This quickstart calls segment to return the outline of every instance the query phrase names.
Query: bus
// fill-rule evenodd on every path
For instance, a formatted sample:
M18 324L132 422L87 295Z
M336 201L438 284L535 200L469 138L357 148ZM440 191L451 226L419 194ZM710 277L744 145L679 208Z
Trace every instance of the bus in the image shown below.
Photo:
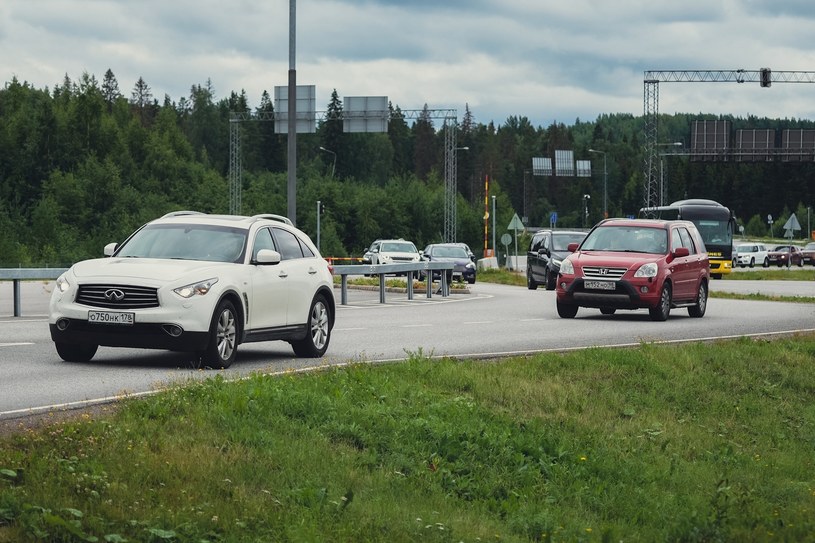
M709 258L711 277L719 279L725 274L729 274L732 269L732 246L735 227L735 217L732 211L716 201L704 199L687 199L674 202L669 205L641 209L639 214L641 218L655 218L669 220L688 220L694 223L699 231L706 246Z

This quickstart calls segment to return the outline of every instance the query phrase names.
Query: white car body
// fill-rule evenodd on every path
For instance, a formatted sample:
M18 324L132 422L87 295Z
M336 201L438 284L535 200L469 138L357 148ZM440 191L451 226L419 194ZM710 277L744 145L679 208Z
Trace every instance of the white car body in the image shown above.
M61 357L69 361L86 361L93 357L98 346L153 348L196 353L208 367L227 367L233 362L238 344L255 341L287 340L299 356L322 356L327 348L335 312L332 271L309 238L283 217L271 215L249 217L182 212L169 214L143 226L120 245L110 244L104 248L108 257L77 262L58 279L48 307L51 336Z
M412 263L416 263L421 260L421 256L413 243L402 239L397 240L381 240L377 248L374 248L371 254L371 264L377 264Z
M759 265L764 267L768 267L768 250L766 246L760 243L744 243L734 246L733 253L733 266L744 267L753 267Z

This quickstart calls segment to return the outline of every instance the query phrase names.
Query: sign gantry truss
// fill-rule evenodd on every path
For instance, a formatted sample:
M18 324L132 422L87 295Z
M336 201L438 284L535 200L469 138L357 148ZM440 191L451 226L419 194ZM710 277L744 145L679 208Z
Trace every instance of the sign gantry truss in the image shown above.
M758 70L649 70L644 72L644 135L645 139L644 160L644 207L653 208L660 205L660 194L658 168L659 167L658 138L659 82L689 83L703 82L712 83L758 83L763 87L769 87L774 83L815 83L815 71L773 71L768 68L762 68ZM774 154L783 154L780 150Z

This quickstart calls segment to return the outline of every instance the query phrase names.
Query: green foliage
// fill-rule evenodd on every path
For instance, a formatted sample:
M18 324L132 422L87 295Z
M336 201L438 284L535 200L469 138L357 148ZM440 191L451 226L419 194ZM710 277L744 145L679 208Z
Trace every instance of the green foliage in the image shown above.
M99 255L102 244L121 239L139 225L167 211L181 209L221 212L229 211L230 112L251 112L247 95L231 91L219 100L212 81L191 85L189 97L156 101L147 82L139 78L126 99L111 69L106 71L101 86L93 74L84 73L75 81L67 76L49 92L12 78L0 91L0 223L11 221L14 226L0 243L0 262L4 265L61 265ZM523 115L512 115L501 125L475 123L476 114L466 106L457 130L457 239L477 248L484 244L484 217L496 195L499 234L515 213L527 217L529 226L546 226L553 211L559 214L558 227L587 227L602 219L605 193L609 216L635 215L642 204L642 118L626 114L602 114L594 121L536 127ZM336 88L316 133L298 136L297 223L316 236L315 200L325 201L330 211L320 224L328 256L358 255L374 238L403 237L421 245L442 239L445 207L445 132L450 126L435 118L430 104L409 120L399 105L389 104L391 115L387 134L351 134L342 132L343 105ZM815 187L815 162L695 162L667 155L661 165L667 202L687 197L713 198L732 208L740 218L752 217L746 225L748 236L765 236L768 229L763 217L776 216L773 235L781 237L783 223L794 211L803 228L795 237L807 239ZM287 208L287 148L285 135L275 134L273 122L241 123L242 212L284 212ZM555 150L572 150L576 159L592 159L592 177L535 176L530 168L532 157L554 157ZM660 115L661 140L687 142L690 122L702 115ZM813 122L729 118L735 128L785 127L813 129ZM276 112L266 91L253 112L270 121ZM587 220L583 212L583 193L591 196ZM490 186L485 207L485 179ZM588 154L590 147L606 154Z

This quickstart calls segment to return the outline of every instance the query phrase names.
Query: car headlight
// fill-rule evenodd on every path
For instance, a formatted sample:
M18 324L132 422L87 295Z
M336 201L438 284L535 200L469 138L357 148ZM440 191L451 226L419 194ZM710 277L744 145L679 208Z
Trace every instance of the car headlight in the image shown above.
M561 262L560 269L560 273L566 275L574 275L574 266L571 260L567 258Z
M471 262L468 262L465 267L468 269L475 269L475 264Z
M652 262L644 264L635 272L634 277L656 277L658 271L658 267L656 263Z
M218 282L218 278L211 278L206 280L191 284L176 288L174 292L183 298L190 298L197 295L201 296L206 295L214 284Z
M65 276L66 275L61 275L56 281L55 285L58 290L63 293L70 289L70 284Z

